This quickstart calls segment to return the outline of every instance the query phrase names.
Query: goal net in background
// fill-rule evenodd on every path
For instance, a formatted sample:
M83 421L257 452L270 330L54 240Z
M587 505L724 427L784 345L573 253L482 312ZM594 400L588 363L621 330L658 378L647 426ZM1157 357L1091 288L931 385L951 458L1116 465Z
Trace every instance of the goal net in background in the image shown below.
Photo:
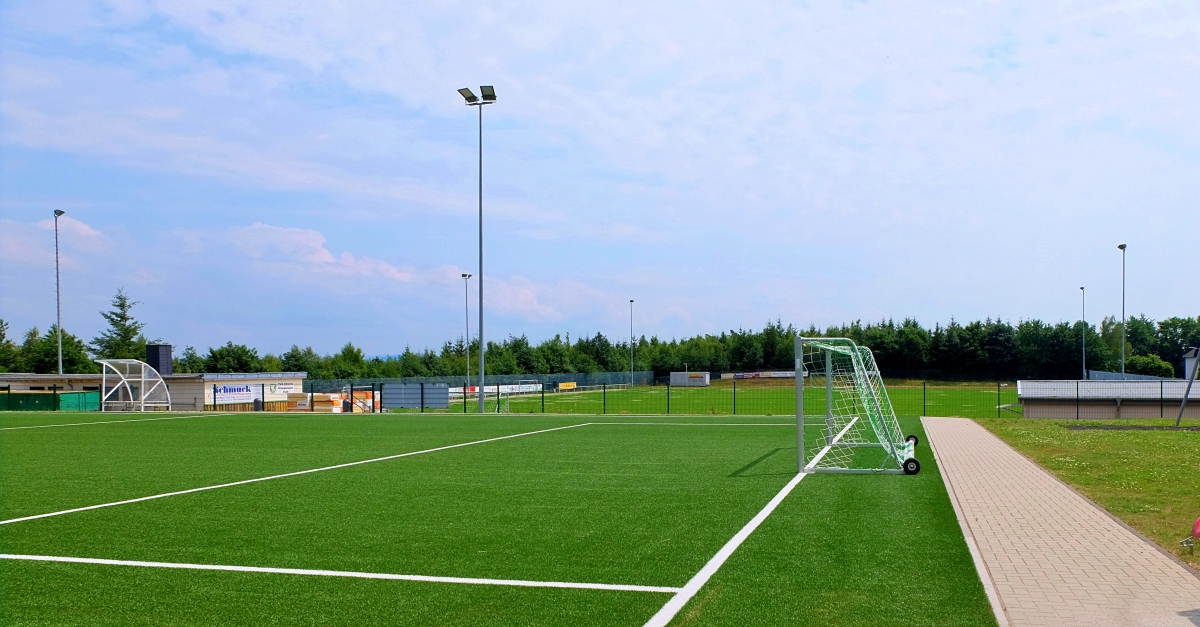
M917 436L903 436L871 351L845 338L797 338L795 346L797 358L796 380L798 443L801 472L875 472L917 474L920 465L914 457Z

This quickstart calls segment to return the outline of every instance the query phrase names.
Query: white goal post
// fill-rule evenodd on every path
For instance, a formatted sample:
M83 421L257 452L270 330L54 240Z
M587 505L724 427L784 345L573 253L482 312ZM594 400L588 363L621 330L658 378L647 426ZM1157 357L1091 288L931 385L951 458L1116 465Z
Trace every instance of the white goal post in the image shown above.
M805 473L824 472L847 473L894 473L917 474L921 466L914 456L918 439L916 435L903 436L870 348L858 346L848 338L806 338L798 336L795 341L798 471Z

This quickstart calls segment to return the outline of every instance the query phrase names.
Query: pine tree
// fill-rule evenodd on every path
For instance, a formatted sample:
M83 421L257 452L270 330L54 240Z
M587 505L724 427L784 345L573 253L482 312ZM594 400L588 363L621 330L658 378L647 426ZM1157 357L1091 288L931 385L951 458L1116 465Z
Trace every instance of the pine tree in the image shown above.
M109 328L93 339L90 347L99 359L144 359L147 340L141 332L145 325L132 317L130 311L138 302L132 300L122 289L118 289L112 301L113 310L100 313L109 324Z

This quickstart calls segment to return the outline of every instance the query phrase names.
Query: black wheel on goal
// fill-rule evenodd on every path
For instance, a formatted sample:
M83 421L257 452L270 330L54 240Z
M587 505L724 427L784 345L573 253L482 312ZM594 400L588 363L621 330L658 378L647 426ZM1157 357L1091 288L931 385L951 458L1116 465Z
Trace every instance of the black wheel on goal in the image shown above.
M905 460L902 466L904 473L908 475L914 475L919 473L920 469L920 463L914 458L910 458Z
M913 442L914 446L919 445L919 437L915 435L909 435L906 437L906 441L910 441Z

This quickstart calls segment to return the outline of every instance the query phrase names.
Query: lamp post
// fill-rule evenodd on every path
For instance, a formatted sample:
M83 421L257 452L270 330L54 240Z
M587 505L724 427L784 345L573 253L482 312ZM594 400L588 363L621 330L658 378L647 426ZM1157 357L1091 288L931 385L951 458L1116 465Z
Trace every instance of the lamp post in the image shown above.
M479 108L479 159L478 182L479 232L479 259L478 263L479 289L479 321L478 325L480 340L479 363L479 394L478 413L485 414L485 398L484 394L485 372L484 310L483 287L483 200L482 189L483 185L482 134L482 106L496 102L496 95L493 86L480 86L482 99L478 98L469 88L463 88L458 90L465 100L467 106L475 106Z
M634 300L630 298L630 328L631 332L630 337L631 338L630 343L631 363L630 370L631 368L630 390L632 391L634 384L634 345L633 322L633 306Z
M56 308L57 330L57 351L58 375L63 375L62 338L61 309L61 293L59 251L59 237L58 218L66 213L62 210L54 210L55 238L56 270Z
M1121 371L1122 379L1125 379L1125 360L1126 328L1125 297L1125 253L1127 245L1123 243L1118 246L1122 256L1122 323L1121 362Z
M1080 286L1082 303L1081 306L1081 320L1083 324L1081 329L1082 347L1082 379L1087 379L1088 375L1086 365L1086 333L1087 329L1086 316L1086 296L1085 287Z
M469 342L469 279L474 275L466 273L461 275L464 280L464 300L465 322L466 374L466 383L468 389L470 387L470 365ZM464 389L464 403L467 393L467 389Z

